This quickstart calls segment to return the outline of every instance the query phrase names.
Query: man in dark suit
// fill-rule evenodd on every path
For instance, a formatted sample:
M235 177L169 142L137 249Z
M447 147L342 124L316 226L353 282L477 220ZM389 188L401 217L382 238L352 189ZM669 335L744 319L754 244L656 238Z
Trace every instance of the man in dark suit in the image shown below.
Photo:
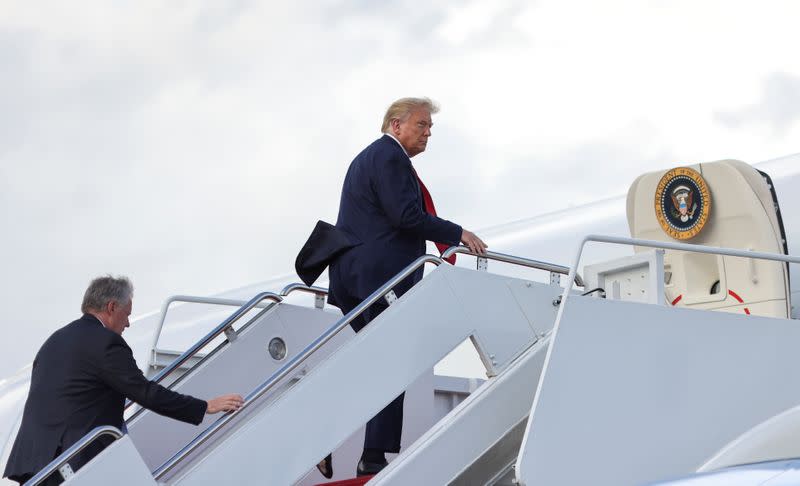
M94 279L86 291L82 306L83 316L58 330L47 339L38 352L33 364L30 386L21 424L3 475L22 484L95 427L109 425L125 430L123 415L125 398L163 415L197 425L203 420L205 414L237 410L243 403L242 397L236 394L226 395L205 401L171 391L146 379L134 360L131 350L120 334L129 326L133 289L129 279L107 276ZM110 444L111 440L100 438L69 462L75 471ZM57 484L62 481L57 473L49 477L44 484Z
M347 313L426 251L426 240L450 246L462 242L481 255L487 247L476 235L456 224L436 216L430 196L418 177L410 159L425 150L433 126L431 115L438 112L438 107L428 98L404 98L393 103L385 115L382 127L383 135L357 155L350 165L343 185L336 229L348 237L351 247L336 257L330 264L330 287L329 302ZM403 398L402 394L366 424L364 451L357 467L358 475L376 474L386 465L385 452L399 453L403 415ZM388 306L384 303L379 303L366 310L360 319L351 324L357 333ZM393 289L399 297L423 277L420 269Z

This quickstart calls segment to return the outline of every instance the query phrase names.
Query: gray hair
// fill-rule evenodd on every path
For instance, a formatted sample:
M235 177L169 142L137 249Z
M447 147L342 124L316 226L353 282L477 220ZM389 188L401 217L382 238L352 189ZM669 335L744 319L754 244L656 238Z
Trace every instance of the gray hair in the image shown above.
M382 128L381 129L382 133L386 133L390 126L392 120L397 119L401 121L405 121L413 110L420 108L425 108L432 114L438 113L440 108L437 103L426 97L420 98L402 98L392 103L387 110L383 120Z
M81 308L82 313L87 313L90 311L100 311L104 310L109 302L114 301L122 304L126 304L132 300L133 292L133 286L130 280L125 276L114 277L110 275L106 275L93 279L85 292Z

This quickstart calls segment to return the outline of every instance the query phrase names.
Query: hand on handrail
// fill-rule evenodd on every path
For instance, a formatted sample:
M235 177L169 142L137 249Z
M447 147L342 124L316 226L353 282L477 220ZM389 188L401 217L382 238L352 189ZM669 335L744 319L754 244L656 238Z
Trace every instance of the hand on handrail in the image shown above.
M460 241L469 248L473 252L480 255L484 255L488 246L476 235L470 231L464 229L462 233Z
M284 299L279 295L269 292L263 292L258 294L249 301L245 303L236 311L203 338L201 339L153 377L151 381L158 384L192 357L201 349L222 333L264 300L271 300L278 303ZM151 350L153 354L157 348L158 338L165 319L166 311L172 299L171 297L165 304L161 317L161 321L157 329ZM142 408L133 415L131 419L147 410ZM125 405L125 410L132 406L134 402L129 400ZM176 382L172 382L167 388L174 386ZM177 298L187 298L184 296L177 296Z
M511 255L488 251L484 251L484 254L479 254L468 247L464 246L452 246L443 253L441 257L446 258L456 253L464 253L512 264L568 275L571 268L560 265L524 258ZM583 287L584 283L579 274L575 274L576 285Z
M207 401L207 407L206 414L215 414L223 411L228 412L235 411L241 408L244 402L244 400L242 396L238 394L229 394L213 398Z

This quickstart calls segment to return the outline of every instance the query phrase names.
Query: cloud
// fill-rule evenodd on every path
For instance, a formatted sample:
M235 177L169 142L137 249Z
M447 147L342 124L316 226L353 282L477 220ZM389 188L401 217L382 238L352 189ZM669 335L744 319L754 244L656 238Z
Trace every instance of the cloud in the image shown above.
M800 76L786 73L774 73L765 80L760 98L756 103L737 110L716 112L715 116L718 122L733 129L740 129L753 124L759 124L766 125L778 135L785 135L800 117Z
M788 126L782 136L737 128L716 119L717 112L739 116L743 99L757 99L764 73L784 73L780 87L768 89L791 101L800 71L794 64L796 3L777 2L751 7L720 2L615 2L588 3L451 0L425 3L325 0L312 6L299 2L113 2L86 0L78 6L54 1L12 3L0 12L0 178L0 252L4 257L0 288L10 305L0 310L0 320L27 330L0 350L0 374L27 361L48 333L74 316L85 284L95 275L108 272L130 274L137 288L137 309L148 312L174 293L210 294L289 272L296 252L317 219L335 220L342 179L352 157L377 136L384 108L396 97L428 94L442 104L429 150L414 160L444 216L475 230L621 192L636 174L682 161L714 160L728 156L754 161L796 152L800 132L790 113L776 105L781 96L770 94L766 115ZM754 33L753 24L770 26Z
M514 18L522 9L523 2L506 0L499 0L492 2L483 2L478 0L449 6L443 21L436 27L435 34L451 46L464 46L469 45L470 48L477 48L483 45L495 44L509 33Z

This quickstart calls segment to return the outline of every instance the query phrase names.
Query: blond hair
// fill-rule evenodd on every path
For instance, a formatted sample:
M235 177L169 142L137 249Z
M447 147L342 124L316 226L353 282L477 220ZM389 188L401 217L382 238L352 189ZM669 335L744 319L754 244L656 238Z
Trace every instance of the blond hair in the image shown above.
M390 105L386 112L381 129L382 133L387 133L392 120L397 119L401 121L405 121L411 112L419 108L425 108L432 114L438 113L440 107L433 101L427 97L419 98L410 97L397 100Z

